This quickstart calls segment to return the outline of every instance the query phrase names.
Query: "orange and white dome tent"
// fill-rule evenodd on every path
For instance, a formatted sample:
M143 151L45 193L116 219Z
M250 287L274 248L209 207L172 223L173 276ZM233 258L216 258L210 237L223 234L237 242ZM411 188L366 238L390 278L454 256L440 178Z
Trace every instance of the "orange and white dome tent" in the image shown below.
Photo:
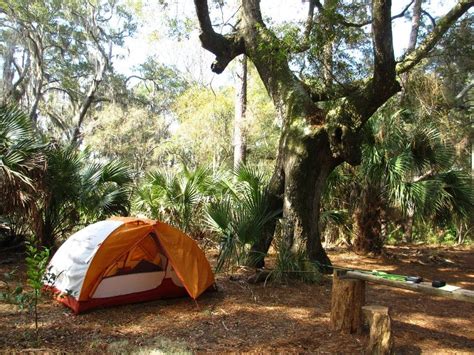
M97 307L139 302L161 298L177 297L188 295L195 299L214 284L214 276L204 253L193 240L182 232L165 223L146 219L125 217L115 217L89 225L67 239L54 255L48 267L48 273L54 275L54 289L60 294L57 299L71 308L76 314Z

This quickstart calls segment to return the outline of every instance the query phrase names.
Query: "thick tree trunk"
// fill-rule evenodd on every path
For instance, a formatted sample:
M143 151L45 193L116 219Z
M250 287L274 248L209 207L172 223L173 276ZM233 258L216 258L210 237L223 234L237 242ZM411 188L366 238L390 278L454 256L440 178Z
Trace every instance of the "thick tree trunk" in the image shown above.
M302 138L296 132L288 132L289 137L284 162L285 181L284 190L282 234L286 245L291 250L295 252L304 248L309 259L318 263L321 268L326 269L332 264L322 246L319 222L321 197L329 174L337 164L331 153L328 134L323 128L316 131L313 135Z
M384 241L382 237L382 218L383 204L380 198L380 191L374 186L369 186L363 191L360 204L356 209L354 214L355 226L354 231L355 237L354 244L354 248L357 253L365 254L369 253L378 254L382 252Z
M235 90L236 90L235 112L233 137L234 153L234 160L233 165L235 170L240 165L246 163L247 140L246 137L246 120L247 98L247 59L246 55L242 55L237 61L236 80Z
M272 181L277 182L271 186L271 204L283 209L282 224L282 234L289 248L293 249L304 244L309 258L322 264L330 263L321 244L319 225L321 195L328 175L336 166L344 161L352 165L359 165L361 147L360 132L367 120L391 97L401 89L395 77L409 70L429 52L454 22L472 6L471 2L463 0L439 21L435 30L400 63L396 63L393 51L391 0L373 0L371 5L373 57L373 76L334 91L332 87L322 91L316 86L311 86L296 77L290 66L288 48L264 22L260 9L260 0L241 0L238 23L231 33L224 35L215 32L209 12L208 0L194 0L201 30L200 39L203 47L217 56L210 68L216 73L220 74L237 55L246 54L253 62L283 122L276 169ZM331 1L325 2L323 6L320 2L310 2L309 14L305 34L311 34L314 6L323 14L328 14ZM271 241L273 223L259 245L254 245L253 253L261 249L265 254ZM331 101L330 108L326 105L318 105L322 101ZM337 21L335 17L327 16L330 21Z
M321 198L326 184L326 180L331 171L340 163L332 156L328 134L324 128L316 129L313 134L302 137L300 130L294 130L289 127L282 136L280 144L280 153L277 161L276 168L269 186L270 198L269 207L273 210L282 209L281 230L284 242L289 249L295 252L305 250L309 259L317 263L323 271L330 271L331 263L321 243L321 232L319 224ZM262 237L252 246L250 259L253 265L260 267L264 266L263 259L271 244L276 224L276 219L266 227Z

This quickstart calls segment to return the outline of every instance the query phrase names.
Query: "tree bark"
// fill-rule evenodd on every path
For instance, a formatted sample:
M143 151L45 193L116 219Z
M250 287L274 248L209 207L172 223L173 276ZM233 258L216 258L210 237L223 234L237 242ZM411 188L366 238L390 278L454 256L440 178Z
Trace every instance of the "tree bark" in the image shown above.
M353 279L343 279L339 278L337 271L334 271L333 278L333 283L331 297L331 315L330 317L331 329L348 334L361 332L363 323L363 319L362 308L365 303L365 281Z
M329 138L325 130L319 130L314 135L303 138L292 136L293 132L289 132L291 142L285 152L285 159L284 166L285 178L283 208L282 238L289 249L296 253L300 250L305 250L308 258L317 262L322 269L328 269L331 264L329 259L322 246L319 222L321 197L329 174L337 165L337 161L332 157L329 142ZM317 154L320 159L312 159Z
M412 25L408 44L407 48L406 53L412 52L416 47L418 36L420 24L422 8L421 10L422 0L415 0L413 8L412 21ZM401 74L402 87L402 91L401 100L402 104L405 101L406 89L409 77L408 72Z
M43 88L45 75L44 68L44 47L42 39L34 30L24 29L27 31L28 43L28 49L31 54L32 60L32 80L30 80L32 87L33 104L32 104L29 112L29 116L32 121L36 124L37 120L39 104L43 96L42 90Z
M404 237L405 241L408 243L412 243L413 239L413 231L414 219L415 207L412 205L410 205L407 211L407 215L405 221L405 225L404 232L405 230Z
M419 27L420 27L421 11L422 0L415 0L412 17L412 27L411 29L409 41L407 49L407 53L409 53L415 49L418 37Z
M391 319L389 313L389 308L384 306L371 305L362 307L363 313L368 322L370 329L369 341L366 350L366 354L383 355L392 354L393 344L393 339L391 329Z
M96 60L96 67L93 79L89 87L89 89L79 108L74 120L76 125L72 134L71 142L74 144L80 144L82 140L81 131L82 126L87 113L104 78L107 69L109 64L112 46L112 41L109 42L109 54L106 53L105 50L92 34L88 34L94 41L96 45L98 53Z
M8 41L4 44L6 44L6 48L4 54L3 70L2 85L2 99L5 100L9 97L13 87L14 71L13 67L14 61L14 56L15 52L13 44Z
M333 42L334 24L331 20L327 18L327 14L330 13L332 18L335 14L337 8L338 0L325 0L324 4L326 14L320 16L321 26L323 27L323 31L326 35L325 42L323 48L322 55L323 73L323 80L325 87L330 88L333 84Z
M382 237L382 214L384 206L380 194L380 187L374 186L367 186L362 193L360 203L357 207L354 214L355 225L354 232L355 236L354 245L354 250L358 253L364 254L371 253L378 255L382 252L384 241Z
M234 152L234 160L233 165L235 170L242 164L246 164L247 140L246 113L247 107L247 58L244 53L237 61L237 66L235 82L236 93L234 127L233 138Z

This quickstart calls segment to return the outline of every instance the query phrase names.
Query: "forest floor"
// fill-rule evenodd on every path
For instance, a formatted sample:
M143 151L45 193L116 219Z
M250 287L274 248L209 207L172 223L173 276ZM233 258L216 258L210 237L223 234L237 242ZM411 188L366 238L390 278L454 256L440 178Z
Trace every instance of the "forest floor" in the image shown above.
M40 305L40 344L34 344L33 318L26 312L19 312L15 306L0 303L0 351L5 353L25 351L83 353L161 353L191 352L326 353L362 353L368 335L342 335L331 331L329 326L331 287L331 278L325 278L320 286L294 282L283 284L272 283L251 285L246 282L249 271L240 270L236 275L222 274L217 276L219 291L206 293L198 299L198 306L188 298L156 301L97 310L77 316L61 305L46 299ZM396 353L408 354L429 353L474 353L474 304L446 299L378 285L369 285L367 289L367 304L390 305ZM335 265L410 275L420 275L427 279L443 279L451 284L474 290L474 248L462 248L413 246L387 247L385 256L378 258L362 257L346 251L330 251L330 257ZM19 266L19 275L25 279L23 264L8 263L8 256L0 255L0 274Z

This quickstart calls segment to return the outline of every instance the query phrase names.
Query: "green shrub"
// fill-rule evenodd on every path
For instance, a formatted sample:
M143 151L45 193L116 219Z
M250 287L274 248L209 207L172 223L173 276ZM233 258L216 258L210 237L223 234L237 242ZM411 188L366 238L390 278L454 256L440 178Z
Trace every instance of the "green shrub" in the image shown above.
M26 309L34 320L35 328L35 334L36 342L39 343L38 310L38 304L43 294L43 288L45 283L53 287L57 276L47 272L47 267L50 254L50 250L46 248L37 248L33 242L29 241L26 244L26 252L27 280L26 285L17 284L17 286L11 286L13 285L17 269L3 275L4 290L0 294L0 301L18 306L20 310Z
M319 283L322 279L322 275L317 265L310 261L307 256L305 251L300 249L295 251L289 249L284 241L280 237L275 240L275 248L277 252L276 264L271 276L274 281L285 282L289 280L299 280L308 283Z

